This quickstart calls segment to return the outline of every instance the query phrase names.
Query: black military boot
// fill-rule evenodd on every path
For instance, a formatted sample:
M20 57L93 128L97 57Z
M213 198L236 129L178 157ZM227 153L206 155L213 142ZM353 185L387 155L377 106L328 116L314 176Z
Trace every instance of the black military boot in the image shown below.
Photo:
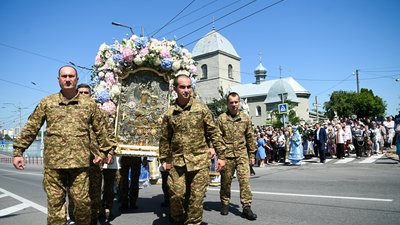
M221 215L228 215L229 211L229 205L222 204L220 212Z
M247 207L243 208L242 217L247 219L250 220L256 220L257 216L257 215L253 213L250 206L245 206Z

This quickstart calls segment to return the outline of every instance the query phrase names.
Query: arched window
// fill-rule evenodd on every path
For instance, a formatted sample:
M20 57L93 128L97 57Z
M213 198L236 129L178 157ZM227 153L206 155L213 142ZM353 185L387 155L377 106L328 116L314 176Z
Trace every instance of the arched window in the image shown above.
M256 116L259 117L262 115L261 108L261 106L256 106Z
M201 67L202 73L201 79L207 79L208 75L207 65L205 64L204 63Z
M229 64L228 67L228 77L232 79L233 79L233 68L231 64Z

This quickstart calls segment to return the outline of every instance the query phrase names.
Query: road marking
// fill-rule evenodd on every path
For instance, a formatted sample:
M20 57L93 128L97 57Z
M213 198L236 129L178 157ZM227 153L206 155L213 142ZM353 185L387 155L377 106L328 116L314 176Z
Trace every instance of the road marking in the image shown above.
M253 194L271 195L288 196L305 197L318 198L337 199L354 200L369 201L388 202L392 202L393 200L394 199L390 199L370 198L355 197L339 196L319 195L301 194L289 193L269 192L252 191ZM220 189L210 188L207 190L216 191L220 191ZM231 192L240 193L240 191L238 190L231 190Z
M372 156L367 158L360 162L358 163L370 163L374 162L383 156L385 154L382 154L378 155L372 155Z
M0 210L0 218L8 215L21 210L26 208L30 207L30 205L26 203L21 203L17 205L16 205Z
M333 164L342 164L350 162L354 160L356 158L345 158L343 159L338 159L338 161Z
M4 171L7 172L20 174L27 175L43 176L43 173L38 173L24 172L20 170L12 169L14 170L0 169L0 171Z
M7 195L23 203L21 204L27 205L27 207L32 207L46 214L47 214L47 208L40 205L22 197L7 191L1 188L0 187L0 192L2 192ZM0 210L0 216L2 216L10 214L10 208L17 207L15 206ZM22 207L23 206L16 205L20 207ZM24 209L22 208L19 210ZM4 214L7 213L9 214ZM13 213L12 211L11 213Z

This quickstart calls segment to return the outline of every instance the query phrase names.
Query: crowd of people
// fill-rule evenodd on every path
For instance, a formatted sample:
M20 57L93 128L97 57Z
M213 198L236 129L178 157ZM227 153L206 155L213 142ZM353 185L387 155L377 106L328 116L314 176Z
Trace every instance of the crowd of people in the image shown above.
M374 154L382 154L388 149L392 149L394 145L397 145L399 150L400 116L390 116L382 118L374 118L352 119L344 118L312 124L305 123L298 126L289 126L286 128L274 128L270 126L257 126L254 133L258 144L256 165L263 167L270 164L281 163L300 165L297 160L301 160L305 157L318 157L321 163L326 163L326 157L340 160L344 159L352 154L356 154L356 159L361 159L361 157L370 157ZM301 143L297 146L295 142ZM400 150L395 154L400 154Z

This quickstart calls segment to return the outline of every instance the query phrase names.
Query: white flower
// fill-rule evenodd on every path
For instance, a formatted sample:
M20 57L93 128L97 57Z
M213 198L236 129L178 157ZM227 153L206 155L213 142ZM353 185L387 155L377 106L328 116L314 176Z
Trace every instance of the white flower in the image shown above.
M99 51L103 52L107 50L108 50L108 45L107 45L104 43L102 43L99 48Z
M174 71L176 71L181 67L181 63L178 61L174 61L172 65L173 72Z
M139 66L142 65L143 61L140 56L137 55L134 59L134 63Z

